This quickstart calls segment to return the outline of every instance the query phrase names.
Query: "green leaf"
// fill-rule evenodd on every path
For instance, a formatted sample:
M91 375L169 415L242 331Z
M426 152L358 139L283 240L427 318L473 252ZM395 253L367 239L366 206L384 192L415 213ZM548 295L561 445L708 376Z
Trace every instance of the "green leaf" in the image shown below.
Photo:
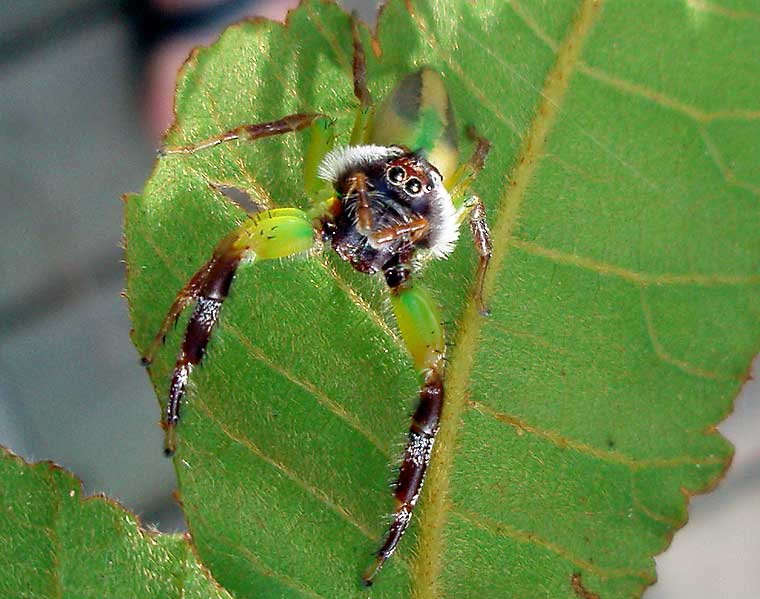
M461 128L474 124L494 145L475 187L487 205L494 236L494 260L486 291L493 316L482 320L469 298L476 257L466 234L452 258L431 265L422 277L443 309L450 341L446 407L429 477L412 528L371 591L372 597L630 597L655 580L654 559L686 519L687 496L714 486L730 460L731 448L714 427L728 413L760 343L760 173L751 159L760 121L760 41L756 13L702 2L391 1L379 17L376 54L368 52L368 83L374 98L382 98L402 76L425 64L442 72ZM416 391L411 365L387 312L382 282L353 271L329 251L324 256L260 263L239 273L183 410L176 464L186 517L203 562L236 597L365 597L357 578L381 538L392 501L387 482L403 441ZM137 348L144 351L176 293L244 214L218 191L219 184L235 187L268 205L305 207L300 165L307 135L290 135L250 144L231 142L198 153L160 158L142 194L127 202L128 291ZM170 146L193 143L240 124L267 121L292 112L317 111L334 116L345 144L353 116L349 17L330 3L310 1L291 14L287 27L260 20L231 27L214 46L193 54L179 80L176 103L177 119L166 140ZM184 324L182 319L150 372L162 404Z
M141 530L135 517L120 506L102 497L82 497L81 483L70 474L52 463L26 464L19 458L2 449L0 464L0 597L27 599L66 597L102 599L117 598L164 599L174 597L206 599L230 599L230 595L216 584L199 564L187 540L180 535L160 535Z

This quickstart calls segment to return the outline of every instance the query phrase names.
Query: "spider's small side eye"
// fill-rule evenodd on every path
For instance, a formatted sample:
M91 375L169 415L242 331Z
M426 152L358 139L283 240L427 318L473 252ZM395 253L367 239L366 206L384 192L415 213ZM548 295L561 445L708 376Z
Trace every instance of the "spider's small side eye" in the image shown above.
M434 189L434 185L431 183L427 183L425 186L425 191L428 192L432 191Z
M405 183L405 190L411 195L418 195L422 190L422 184L420 180L416 177L412 177Z
M387 176L390 182L397 185L401 184L403 181L405 176L405 172L403 168L398 166L395 166L388 170Z

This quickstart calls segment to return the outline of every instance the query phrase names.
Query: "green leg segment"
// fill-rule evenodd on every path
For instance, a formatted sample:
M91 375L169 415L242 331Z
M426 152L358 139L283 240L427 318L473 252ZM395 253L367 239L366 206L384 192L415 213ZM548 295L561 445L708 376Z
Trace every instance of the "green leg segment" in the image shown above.
M394 290L391 296L391 304L404 341L413 359L414 365L419 375L423 380L427 370L440 368L444 352L444 340L443 331L432 299L427 291L417 286L410 286L398 290Z
M246 221L234 235L230 248L230 253L240 253L242 258L259 260L284 257L309 250L314 246L315 232L309 216L304 212L295 208L278 208L264 211L256 214Z

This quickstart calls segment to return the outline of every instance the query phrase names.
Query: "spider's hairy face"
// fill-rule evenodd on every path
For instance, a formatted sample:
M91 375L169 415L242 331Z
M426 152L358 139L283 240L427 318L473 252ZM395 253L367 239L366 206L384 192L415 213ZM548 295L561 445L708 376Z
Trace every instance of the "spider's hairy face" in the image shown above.
M419 249L429 250L437 257L444 257L451 252L458 238L458 229L455 209L437 168L422 156L399 146L351 146L335 150L326 156L320 168L320 175L333 183L340 205L340 213L334 217L334 232L331 236L333 248L361 272L377 272L394 259L407 258ZM371 214L371 227L365 231L359 222L358 213L361 193L365 193ZM418 222L424 222L424 227L409 233L397 233L405 227Z

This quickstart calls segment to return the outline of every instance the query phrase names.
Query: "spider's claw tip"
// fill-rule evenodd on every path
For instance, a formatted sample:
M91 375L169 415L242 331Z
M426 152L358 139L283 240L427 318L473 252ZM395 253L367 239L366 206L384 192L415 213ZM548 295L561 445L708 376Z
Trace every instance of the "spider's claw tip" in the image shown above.
M374 579L384 564L386 558L381 555L377 555L373 561L362 574L361 578L361 582L364 587L368 587L372 586Z
M140 364L144 367L149 367L152 363L152 359L148 358L150 357L143 356L140 360Z
M490 308L484 306L479 309L479 311L480 315L484 317L488 317L492 314Z
M175 428L178 418L170 421L166 424L162 424L165 430L164 453L165 457L171 457L174 455L176 448L176 430Z

